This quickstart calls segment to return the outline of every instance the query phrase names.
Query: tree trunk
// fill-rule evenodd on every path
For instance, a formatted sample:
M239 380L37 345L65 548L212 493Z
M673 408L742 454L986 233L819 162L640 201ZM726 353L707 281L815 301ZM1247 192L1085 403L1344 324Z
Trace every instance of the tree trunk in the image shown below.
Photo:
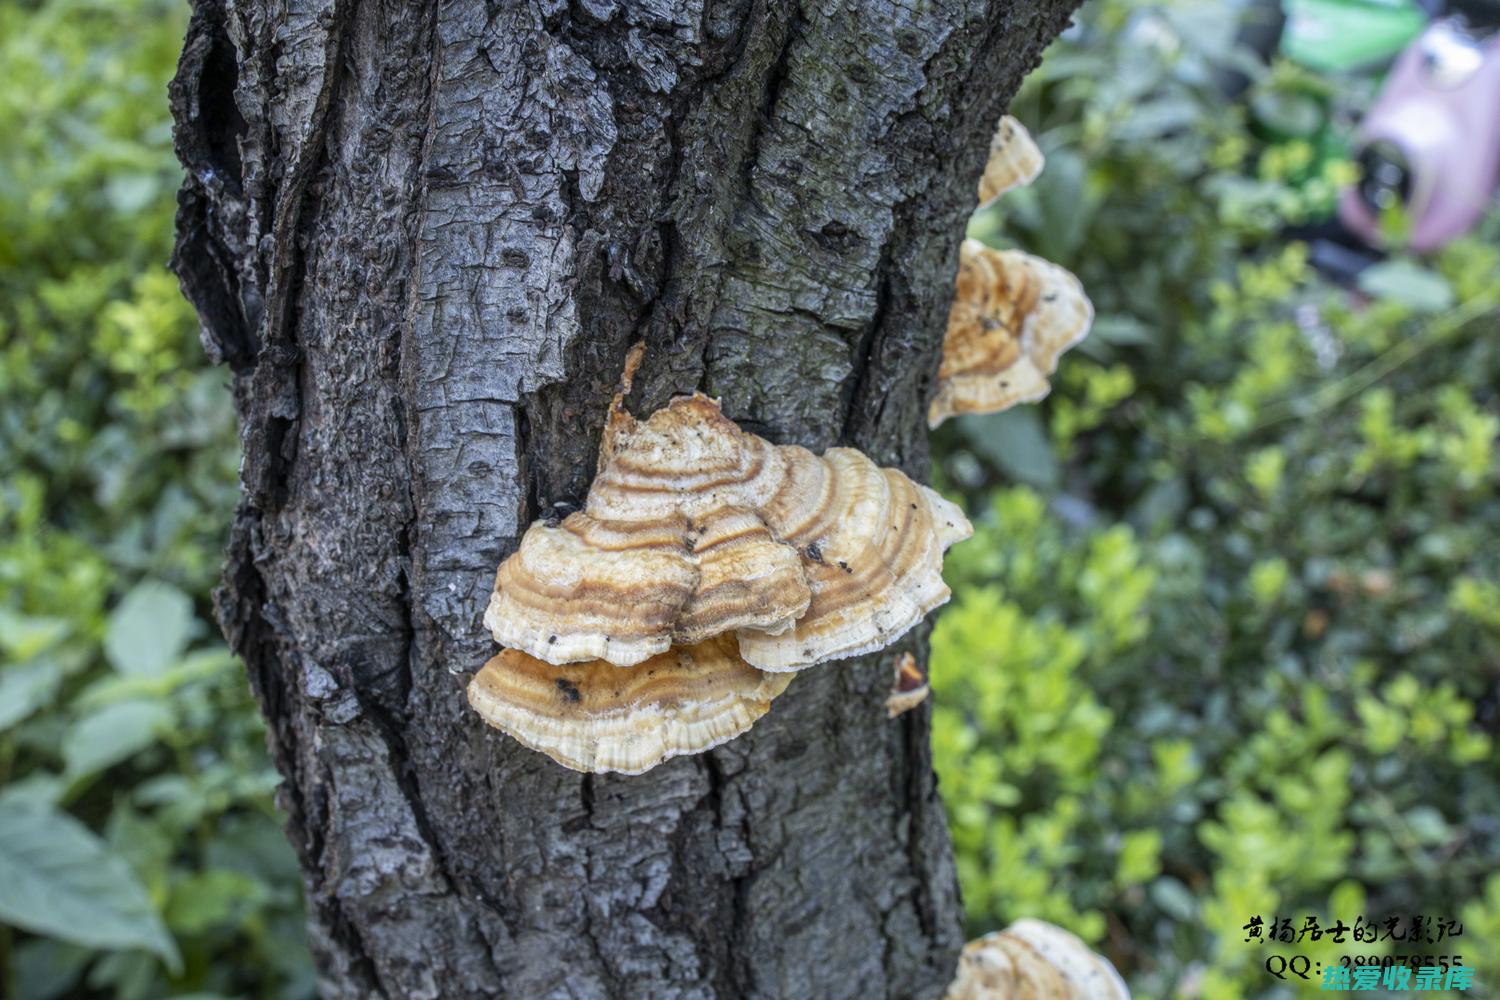
M243 485L218 612L267 715L291 840L301 855L322 992L347 997L930 997L942 990L961 942L961 915L946 828L930 765L926 710L886 721L891 653L805 672L748 735L701 756L670 761L640 777L579 776L484 726L466 706L463 685L494 648L479 620L496 566L540 510L584 500L607 401L631 342L649 343L630 408L646 414L676 394L702 388L747 430L819 450L842 442L916 475L926 464L924 419L961 239L991 126L1077 0L635 0L197 0L172 99L185 180L174 264L201 317L206 350L232 368L244 450Z

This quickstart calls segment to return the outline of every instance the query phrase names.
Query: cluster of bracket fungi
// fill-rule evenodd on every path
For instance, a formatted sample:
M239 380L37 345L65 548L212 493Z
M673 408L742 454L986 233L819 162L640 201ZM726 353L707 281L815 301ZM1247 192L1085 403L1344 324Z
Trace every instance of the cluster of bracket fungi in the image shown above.
M1049 376L1055 371L1060 355L1086 337L1093 319L1093 308L1077 278L1060 266L1018 250L997 250L968 238L961 244L955 299L950 312L935 396L929 408L929 426L935 428L950 416L967 413L991 413L1043 398L1050 390ZM1035 180L1044 165L1042 154L1020 123L1007 116L1001 120L978 192L983 208L1006 192Z
M1128 988L1114 967L1103 957L1093 952L1083 941L1066 930L1035 918L1019 919L1007 927L969 942L961 953L957 973L943 1000L1131 1000Z
M973 532L960 509L930 489L850 448L832 448L820 456L796 445L775 445L741 429L703 394L680 397L641 421L622 405L642 349L636 346L603 431L597 472L583 508L559 521L536 521L500 567L483 621L504 650L484 665L468 686L469 703L487 722L567 767L588 772L640 773L674 756L701 752L744 733L804 668L882 650L950 597L941 572L944 551ZM944 414L998 409L990 382L1027 378L1044 386L1059 353L1078 338L1078 302L1091 315L1077 282L1058 268L1011 251L992 263L982 245L966 242L937 395ZM982 202L1036 175L1041 154L1017 122L1003 118L980 189ZM894 717L926 696L925 679L909 656L900 659L889 712ZM1009 401L1039 396L1031 388Z
M637 773L675 755L703 751L745 731L803 668L880 649L901 636L950 595L941 575L943 551L972 531L958 507L896 470L880 468L855 449L833 448L820 457L796 445L776 446L737 427L706 395L679 397L643 422L630 417L618 396L604 433L598 471L583 509L554 524L535 522L499 570L484 621L505 651L485 665L470 687L470 701L488 721L570 768Z

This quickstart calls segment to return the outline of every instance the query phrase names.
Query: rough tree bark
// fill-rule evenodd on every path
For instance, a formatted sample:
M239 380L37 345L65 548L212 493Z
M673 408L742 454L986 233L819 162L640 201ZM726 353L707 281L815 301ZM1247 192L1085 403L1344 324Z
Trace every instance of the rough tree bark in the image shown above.
M585 496L605 404L632 340L650 344L630 408L642 414L693 388L721 397L728 415L770 439L820 449L843 442L918 475L927 461L923 421L963 229L991 126L1077 0L198 0L171 97L184 167L175 268L201 317L206 350L233 370L245 461L218 614L265 710L292 841L301 857L323 993L343 997L931 997L949 978L961 937L955 871L930 764L926 710L885 720L890 654L805 673L747 737L634 778L578 776L483 726L464 704L463 685L494 648L478 621L495 567L538 511Z

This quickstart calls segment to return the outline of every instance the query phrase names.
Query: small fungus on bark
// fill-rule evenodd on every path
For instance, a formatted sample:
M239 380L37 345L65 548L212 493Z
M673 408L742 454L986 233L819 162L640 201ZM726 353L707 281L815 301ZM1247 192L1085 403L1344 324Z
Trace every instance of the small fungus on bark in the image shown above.
M926 676L917 664L916 659L909 651L897 658L894 665L894 678L891 691L885 702L889 719L893 719L916 707L926 700L930 692L930 686Z
M929 425L934 428L956 414L999 412L1019 403L1038 401L1050 391L1049 376L1055 371L1060 355L1086 337L1093 319L1093 307L1076 277L1062 267L1018 250L995 250L971 238L962 242L955 300L950 312L936 394L929 408Z
M961 954L957 973L944 1000L1131 1000L1128 988L1113 966L1072 933L1040 920L1025 917L1001 931L991 933L968 943Z
M1024 126L1012 116L1006 115L1001 118L991 141L989 156L977 190L981 209L986 207L1001 195L1014 188L1028 184L1039 175L1045 164L1042 152Z

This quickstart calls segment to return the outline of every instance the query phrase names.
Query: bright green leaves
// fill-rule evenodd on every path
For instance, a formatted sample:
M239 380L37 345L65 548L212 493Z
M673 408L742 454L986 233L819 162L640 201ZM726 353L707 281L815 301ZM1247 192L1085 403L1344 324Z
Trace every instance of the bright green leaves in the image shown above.
M62 812L0 802L0 920L71 943L101 949L142 948L156 953L174 967L180 967L180 956L147 895L126 864L82 825Z
M180 657L197 628L191 599L178 589L156 581L146 581L131 589L109 616L105 641L105 651L112 665L123 674L137 676L158 676Z
M274 817L275 774L265 757L263 729L242 672L218 638L207 612L236 491L237 452L226 372L210 369L198 345L195 318L167 267L180 168L173 157L165 89L181 48L189 8L178 0L43 0L0 5L0 403L0 801L0 921L0 977L0 994L24 1000L84 995L130 1000L193 995L309 997L312 993L294 860Z
M1085 830L1095 823L1093 786L1106 764L1099 754L1115 716L1090 693L1091 682L1116 654L1133 646L1146 632L1145 608L1155 581L1128 529L1100 531L1075 550L1033 492L1017 489L996 494L991 513L977 522L975 540L955 550L950 569L962 596L939 619L932 638L932 682L934 690L934 751L973 925L986 928L1022 915L1041 916L1096 940L1104 928L1100 913L1076 907L1060 884L1063 873L1095 866L1095 853L1084 849ZM1156 875L1160 839L1144 829L1111 845L1122 884L1137 884Z
M946 574L957 595L933 633L934 742L974 931L1031 912L1092 934L1108 914L1112 945L1141 994L1223 1000L1266 996L1268 978L1238 930L1252 914L1295 913L1350 919L1367 907L1468 914L1476 926L1500 928L1500 854L1474 818L1500 814L1494 663L1500 663L1500 220L1424 259L1395 253L1351 290L1320 276L1307 247L1286 237L1287 224L1319 218L1353 179L1336 124L1362 100L1343 84L1284 63L1256 68L1201 27L1233 25L1221 3L1094 0L1080 11L1083 28L1058 42L1013 107L1063 169L973 219L971 236L1049 254L1080 277L1100 313L1079 362L1061 367L1050 398L991 422L953 422L934 438L941 478L980 511L975 539L950 553ZM1229 101L1209 80L1232 65L1250 76L1244 100Z
M1417 313L1437 313L1451 308L1455 300L1453 288L1441 274L1408 258L1397 258L1373 265L1361 273L1358 280L1360 289L1373 296L1395 302Z

